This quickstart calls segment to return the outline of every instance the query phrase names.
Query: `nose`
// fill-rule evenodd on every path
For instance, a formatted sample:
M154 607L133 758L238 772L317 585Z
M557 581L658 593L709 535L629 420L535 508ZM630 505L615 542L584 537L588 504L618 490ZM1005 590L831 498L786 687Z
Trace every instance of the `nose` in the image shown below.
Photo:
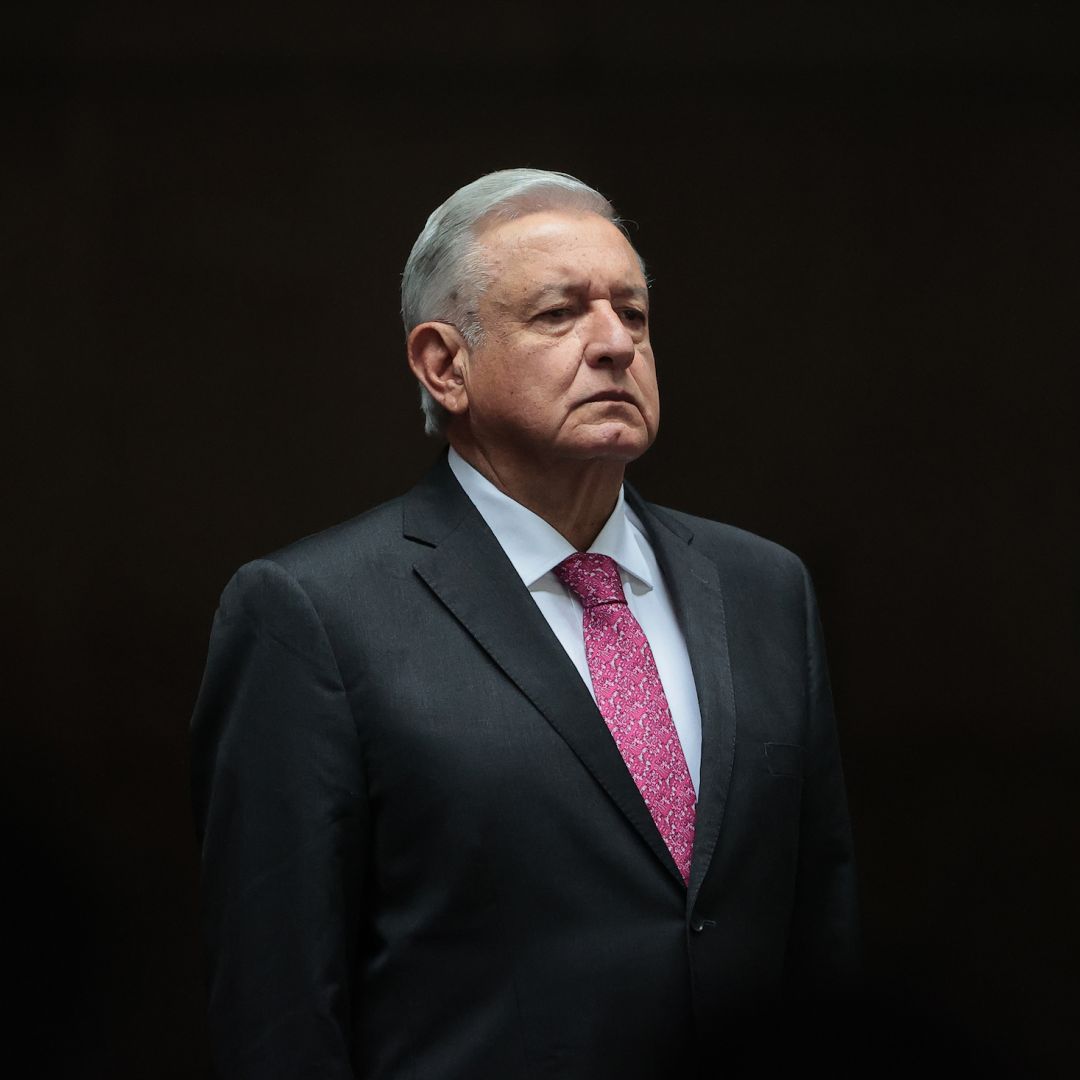
M636 354L635 342L628 328L620 315L607 300L594 301L587 322L588 338L584 355L586 363L595 367L607 366L621 370L630 366Z

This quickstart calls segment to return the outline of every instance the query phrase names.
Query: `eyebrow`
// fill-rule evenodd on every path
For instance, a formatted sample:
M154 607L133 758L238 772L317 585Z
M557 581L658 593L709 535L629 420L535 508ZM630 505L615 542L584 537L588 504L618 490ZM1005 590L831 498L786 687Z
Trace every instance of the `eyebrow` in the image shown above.
M586 286L575 282L552 283L541 286L528 294L528 301L531 306L541 303L550 298L555 298L585 291ZM613 294L617 297L630 297L645 303L648 299L648 289L642 286L632 285L620 285L615 289Z

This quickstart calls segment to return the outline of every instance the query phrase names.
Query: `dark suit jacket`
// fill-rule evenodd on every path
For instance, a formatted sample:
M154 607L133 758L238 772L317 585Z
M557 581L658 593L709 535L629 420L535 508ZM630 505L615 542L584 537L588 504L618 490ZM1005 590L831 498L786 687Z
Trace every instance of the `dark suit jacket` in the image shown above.
M820 628L807 572L792 553L740 530L648 505L628 488L628 497L648 530L679 615L696 679L703 726L700 794L691 881L685 888L588 690L483 520L454 480L444 457L410 494L241 569L223 592L193 726L194 799L202 845L212 1044L221 1076L256 1078L648 1078L691 1073L696 1047L735 1041L746 1013L790 987L824 985L854 970L855 902L850 832Z

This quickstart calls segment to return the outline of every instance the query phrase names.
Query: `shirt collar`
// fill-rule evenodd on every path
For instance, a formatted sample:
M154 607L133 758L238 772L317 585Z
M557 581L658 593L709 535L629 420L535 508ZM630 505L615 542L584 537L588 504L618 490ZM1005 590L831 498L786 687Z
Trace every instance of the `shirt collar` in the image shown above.
M537 515L501 491L452 448L449 452L449 465L455 477L488 525L526 586L530 587L576 550L559 532ZM637 579L649 590L653 587L652 573L642 549L643 536L640 526L625 503L624 491L621 485L617 501L609 518L588 551L611 557L622 569Z

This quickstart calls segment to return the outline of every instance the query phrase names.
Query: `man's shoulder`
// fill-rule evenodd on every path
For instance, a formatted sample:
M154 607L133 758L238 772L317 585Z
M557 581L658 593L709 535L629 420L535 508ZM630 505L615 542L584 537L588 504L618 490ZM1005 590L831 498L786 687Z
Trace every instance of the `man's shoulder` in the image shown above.
M660 523L720 566L752 568L756 567L764 571L802 574L805 566L798 555L780 544L742 528L668 507L645 502L644 507Z
M443 453L415 485L403 493L352 518L302 538L242 565L226 588L226 595L272 597L288 593L324 612L336 609L351 599L363 595L371 602L400 596L400 582L416 577L413 571L418 556L460 526L472 506L453 477Z
M318 609L347 592L360 581L383 581L400 575L412 551L402 538L403 497L398 497L370 509L352 518L301 538L243 564L232 577L222 597L222 605L235 609L275 604L274 598L291 594L301 598L302 605L314 604Z
M303 537L267 554L264 559L275 563L291 574L299 578L331 572L336 568L352 567L369 562L380 563L400 552L402 545L403 496L399 496L365 511L349 519Z

